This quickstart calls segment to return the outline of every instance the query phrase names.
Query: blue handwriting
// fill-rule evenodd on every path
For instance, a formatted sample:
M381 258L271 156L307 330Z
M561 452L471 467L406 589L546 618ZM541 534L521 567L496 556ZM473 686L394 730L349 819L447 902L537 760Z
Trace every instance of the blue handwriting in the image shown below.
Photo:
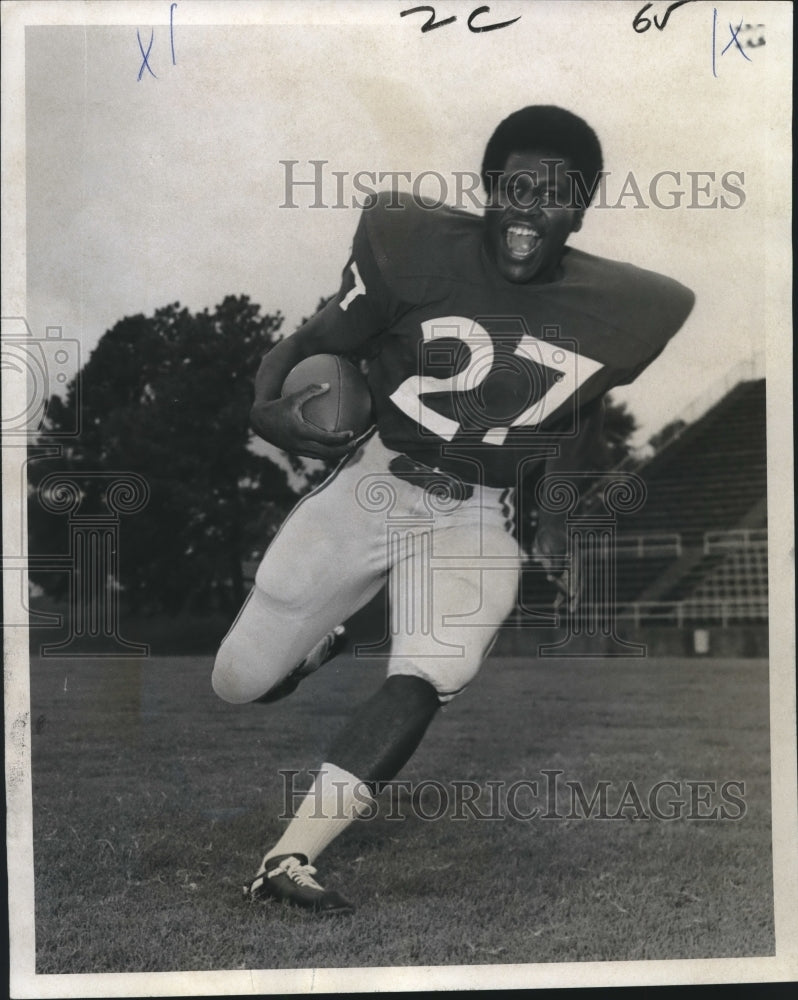
M139 29L137 29L137 38L142 60L137 79L140 82L146 69L153 78L158 79L157 75L154 71L149 61L154 41L154 29L151 28L149 42L145 51L141 36ZM176 1L170 4L170 16L169 23L170 39L171 59L172 65L176 65L175 43L174 32L174 12L178 5Z
M765 45L765 39L763 30L765 26L761 24L751 25L740 21L736 28L730 22L728 26L730 39L720 53L721 58L730 50L737 51L748 63L753 61L750 56L746 53L745 48L755 48ZM717 38L718 20L717 8L713 8L712 39L712 69L713 77L717 78L718 47L719 43ZM743 43L740 38L741 33L746 36ZM755 41L751 33L756 35Z

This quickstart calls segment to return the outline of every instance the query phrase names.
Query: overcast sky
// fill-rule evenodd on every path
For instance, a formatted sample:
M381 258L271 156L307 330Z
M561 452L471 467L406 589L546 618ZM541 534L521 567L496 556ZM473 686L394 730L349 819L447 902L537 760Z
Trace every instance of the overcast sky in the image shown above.
M212 307L228 294L247 294L266 311L283 310L287 329L313 310L320 296L335 291L357 220L357 208L310 208L312 190L295 188L296 209L286 208L284 160L297 160L296 178L312 177L311 160L326 160L324 199L330 207L337 200L334 171L344 172L342 194L350 202L356 171L439 171L454 197L454 171L478 170L485 141L501 117L528 103L555 103L578 112L594 126L604 145L608 208L592 207L574 246L670 274L696 290L698 304L684 329L636 385L621 392L642 425L638 444L765 345L764 296L774 291L770 259L787 248L775 242L768 221L785 210L776 162L788 153L786 119L774 104L779 92L774 59L788 58L789 26L768 4L754 4L767 44L740 52L730 41L729 21L739 22L738 4L697 2L674 10L664 30L633 31L637 3L495 3L474 25L521 16L512 26L481 34L468 30L468 15L477 4L440 2L437 16L458 15L455 22L422 34L423 15L398 16L412 4L201 4L187 1L170 4L119 4L113 16L127 25L28 27L26 41L28 318L36 335L52 324L80 342L83 359L120 317L178 301L193 310ZM681 205L658 208L650 193L651 178L664 169L677 173L662 178L656 192L664 205L682 190ZM690 170L715 173L695 181L702 190L693 193ZM625 179L633 171L644 208ZM717 9L715 62L713 75L713 11ZM295 23L320 14L332 23Z

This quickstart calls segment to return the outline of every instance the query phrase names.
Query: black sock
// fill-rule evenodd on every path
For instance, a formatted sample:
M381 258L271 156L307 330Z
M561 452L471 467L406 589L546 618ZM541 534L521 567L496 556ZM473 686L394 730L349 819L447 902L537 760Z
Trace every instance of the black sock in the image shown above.
M418 677L407 675L392 675L380 688L353 716L335 740L326 759L366 782L373 793L379 790L380 783L391 780L410 758L419 744L430 722L440 706L436 690L430 683Z

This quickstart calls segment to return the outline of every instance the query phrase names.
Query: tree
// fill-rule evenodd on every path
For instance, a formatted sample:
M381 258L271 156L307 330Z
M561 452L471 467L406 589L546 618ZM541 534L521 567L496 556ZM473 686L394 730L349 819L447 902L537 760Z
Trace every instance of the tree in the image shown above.
M611 468L617 465L627 457L631 450L630 440L633 434L637 431L639 426L635 417L629 410L625 402L615 402L610 394L605 399L604 422L605 455L603 460L606 467Z
M667 424L649 438L649 445L657 452L663 448L673 440L677 438L687 426L687 422L681 418L677 418Z
M102 481L85 473L97 471L130 471L144 477L151 491L147 507L123 522L119 581L124 599L136 610L204 613L212 609L235 610L243 601L242 561L256 544L262 547L276 528L296 498L283 469L250 449L249 411L252 400L252 381L263 353L273 345L282 322L282 314L264 315L246 296L228 297L211 312L192 314L175 302L147 317L141 314L124 318L106 332L80 373L80 414L75 413L78 397L76 380L69 385L65 399L52 398L38 445L51 444L50 434L79 421L80 435L58 458L44 458L29 464L34 489L48 472L66 472L81 488L81 513L102 507ZM33 490L29 505L30 552L63 552L64 520L44 511ZM41 583L52 591L53 581L42 578Z

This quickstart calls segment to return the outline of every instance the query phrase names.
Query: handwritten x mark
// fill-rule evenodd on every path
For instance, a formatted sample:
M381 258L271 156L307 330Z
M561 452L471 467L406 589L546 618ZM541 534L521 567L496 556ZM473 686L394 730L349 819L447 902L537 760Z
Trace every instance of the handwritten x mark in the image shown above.
M151 29L151 35L146 52L145 53L139 31L137 28L137 37L139 46L143 59L138 75L137 80L141 81L145 67L153 77L157 79L156 75L149 64L148 59L154 40L154 29Z

